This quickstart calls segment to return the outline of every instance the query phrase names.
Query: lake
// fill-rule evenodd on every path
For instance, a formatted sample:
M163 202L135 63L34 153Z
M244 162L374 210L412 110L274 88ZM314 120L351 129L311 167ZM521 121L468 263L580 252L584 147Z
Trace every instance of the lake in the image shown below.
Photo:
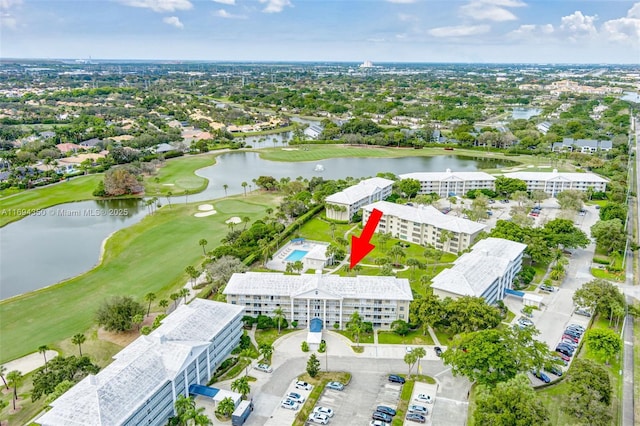
M527 120L534 116L539 115L542 111L542 109L536 108L514 108L512 111L512 119L523 119Z
M632 102L636 103L640 103L640 93L634 92L624 92L623 96L620 98L623 100Z
M147 209L140 200L113 200L109 201L87 201L60 205L44 210L38 215L30 216L0 228L0 300L48 286L88 271L98 262L102 243L113 232L135 224L148 214ZM217 164L196 171L197 175L210 179L206 191L188 196L188 202L196 202L225 197L224 184L228 185L227 195L243 193L242 181L252 185L246 189L256 189L252 180L266 174L276 178L301 176L305 178L320 176L326 179L373 176L379 172L391 172L395 174L422 171L444 171L449 168L455 171L470 171L489 168L500 168L512 165L510 161L463 157L448 155L429 157L378 158L339 158L308 162L275 162L262 160L256 152L238 151L217 156ZM172 202L185 202L184 197L173 196ZM313 171L319 163L325 168L323 172ZM166 199L160 199L161 204L166 204Z

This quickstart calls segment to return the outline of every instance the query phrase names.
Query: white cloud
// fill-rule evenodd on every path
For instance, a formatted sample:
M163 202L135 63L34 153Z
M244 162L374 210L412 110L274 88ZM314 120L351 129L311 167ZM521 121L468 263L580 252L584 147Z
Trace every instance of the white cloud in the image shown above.
M405 22L410 22L417 21L417 17L414 15L402 13L398 13L398 15L397 15L399 20Z
M171 17L167 17L163 18L163 22L167 24L175 27L179 29L183 29L184 27L183 23L182 23L178 17L174 16L169 16Z
M526 5L522 2L517 0L473 0L469 3L459 8L461 15L476 20L487 20L500 22L507 21L518 20L517 16L505 8L521 7Z
M122 4L133 7L146 8L150 9L156 12L172 12L178 10L190 10L193 6L189 0L119 0Z
M629 10L626 17L607 21L602 26L602 32L609 40L616 41L629 41L637 43L640 41L640 3L636 3Z
M427 31L429 32L427 33L435 37L464 37L483 34L487 33L491 29L489 25L479 25L475 26L452 26L433 28Z
M236 1L234 0L212 0L213 2L228 5L236 5Z
M543 35L548 35L552 34L555 30L552 24L537 25L529 24L523 24L517 29L508 33L508 36L518 38L530 38L539 37Z
M234 14L230 13L223 9L219 9L213 13L214 16L226 19L247 19L247 15L242 15Z
M15 30L17 26L17 20L11 15L7 13L0 13L0 27L7 29Z
M290 0L259 0L260 3L266 4L265 9L264 7L263 12L268 13L277 13L282 12L285 7L291 7L293 6Z
M6 10L16 5L18 5L22 3L22 0L0 0L0 10Z
M590 16L588 15L584 15L581 11L577 11L572 14L561 18L561 22L560 29L576 35L593 35L598 34L594 24L597 19L597 15Z
M411 4L416 2L418 0L386 0L387 2L399 4Z

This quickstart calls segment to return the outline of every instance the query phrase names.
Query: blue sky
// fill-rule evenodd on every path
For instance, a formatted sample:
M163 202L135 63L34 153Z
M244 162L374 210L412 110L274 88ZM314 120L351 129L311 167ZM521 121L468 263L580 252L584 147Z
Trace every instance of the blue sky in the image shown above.
M640 2L611 0L449 0L62 0L0 0L0 56L28 58L77 58L134 59L295 61L452 62L632 63L640 63Z

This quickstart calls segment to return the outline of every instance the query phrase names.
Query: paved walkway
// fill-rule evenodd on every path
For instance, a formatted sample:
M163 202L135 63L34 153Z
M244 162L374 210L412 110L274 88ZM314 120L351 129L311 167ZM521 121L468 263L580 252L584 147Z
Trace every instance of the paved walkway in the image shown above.
M23 375L35 370L40 367L44 365L44 359L43 355L38 352L36 352L25 356L11 361L4 364L7 373L15 370L20 371ZM58 352L53 350L46 350L46 357L48 361L58 356Z

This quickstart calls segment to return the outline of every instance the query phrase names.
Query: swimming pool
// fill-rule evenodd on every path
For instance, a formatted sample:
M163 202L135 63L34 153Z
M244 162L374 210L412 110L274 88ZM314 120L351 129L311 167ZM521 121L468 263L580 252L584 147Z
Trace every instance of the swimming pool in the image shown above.
M287 256L285 260L288 261L294 262L300 260L306 256L308 252L309 251L299 250L294 250L292 253Z

